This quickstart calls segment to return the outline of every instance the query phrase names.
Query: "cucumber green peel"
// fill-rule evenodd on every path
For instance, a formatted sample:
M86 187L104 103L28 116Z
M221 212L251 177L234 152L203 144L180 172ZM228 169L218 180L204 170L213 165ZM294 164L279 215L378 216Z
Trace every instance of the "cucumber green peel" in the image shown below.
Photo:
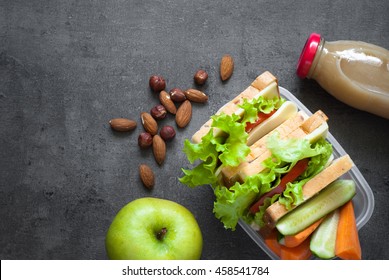
M280 219L276 226L279 232L284 235L293 235L301 231L318 220L352 199L356 192L355 182L352 180L336 180L325 188L318 194L302 204Z
M330 259L335 257L335 251L337 231L339 220L339 211L340 210L336 209L327 216L325 217L323 221L319 226L313 233L310 242L310 249L313 254L322 259Z

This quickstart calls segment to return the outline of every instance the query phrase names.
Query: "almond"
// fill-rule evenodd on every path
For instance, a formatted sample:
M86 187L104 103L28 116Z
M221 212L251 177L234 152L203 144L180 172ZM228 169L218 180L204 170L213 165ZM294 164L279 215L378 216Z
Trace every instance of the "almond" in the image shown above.
M154 187L155 183L155 178L154 174L152 170L149 166L145 164L141 164L140 166L139 164L139 172L140 178L143 184L146 188L151 189Z
M136 128L137 124L134 120L132 120L124 118L114 118L109 121L109 123L112 129L116 131L125 132L130 131Z
M141 119L144 129L152 135L156 135L158 131L158 125L156 121L150 114L146 112L142 112L141 115Z
M153 137L153 151L154 157L157 163L160 165L164 162L166 155L166 145L164 140L163 140L158 134Z
M163 90L162 90L159 95L159 99L161 103L166 109L166 110L172 114L176 114L177 110L177 109L174 103L171 99L171 97L169 93Z
M228 80L231 76L233 72L234 68L234 62L233 58L229 55L224 55L221 60L220 67L220 76L222 80L223 81L224 81Z
M192 115L192 106L190 101L189 100L185 100L178 109L177 112L175 119L176 123L177 123L178 127L182 128L186 127L189 123L191 119Z
M203 92L199 90L195 89L188 89L184 92L186 97L186 98L191 101L200 103L204 103L208 100L208 96Z

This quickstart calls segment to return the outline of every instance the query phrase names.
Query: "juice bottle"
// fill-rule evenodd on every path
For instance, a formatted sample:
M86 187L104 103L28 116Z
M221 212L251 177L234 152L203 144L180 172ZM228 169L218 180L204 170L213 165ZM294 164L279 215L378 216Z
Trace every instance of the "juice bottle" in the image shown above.
M327 42L318 34L312 33L307 40L300 56L297 67L297 75L302 78L308 78L316 80L322 87L337 99L355 108L389 119L389 51L381 47L368 43L357 41L339 41Z

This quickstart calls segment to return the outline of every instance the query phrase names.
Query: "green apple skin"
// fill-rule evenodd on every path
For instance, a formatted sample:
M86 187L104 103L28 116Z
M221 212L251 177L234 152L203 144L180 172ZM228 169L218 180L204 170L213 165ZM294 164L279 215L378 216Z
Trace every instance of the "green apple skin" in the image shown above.
M108 230L105 242L107 255L109 259L118 260L195 260L200 259L203 245L203 240L200 228L193 214L185 207L175 202L169 200L149 197L134 200L126 205L118 212ZM163 238L158 238L158 234L164 228L166 228L166 233Z

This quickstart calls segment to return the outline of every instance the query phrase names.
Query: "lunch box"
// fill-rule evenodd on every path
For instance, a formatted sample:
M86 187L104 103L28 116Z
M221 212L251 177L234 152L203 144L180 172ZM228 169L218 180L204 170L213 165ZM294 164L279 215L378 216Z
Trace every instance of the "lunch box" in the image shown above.
M354 165L350 171L339 178L344 179L352 179L356 185L356 194L353 198L353 202L357 227L359 230L368 222L372 215L374 208L374 198L373 193L369 185L359 170L357 166ZM240 220L239 224L244 230L270 258L276 260L280 258L269 249L261 235L253 228L242 220ZM299 109L309 115L313 114L291 93L286 89L279 86L280 94L282 97L295 103ZM333 145L333 154L335 159L347 154L342 147L332 135L329 131L326 139Z

